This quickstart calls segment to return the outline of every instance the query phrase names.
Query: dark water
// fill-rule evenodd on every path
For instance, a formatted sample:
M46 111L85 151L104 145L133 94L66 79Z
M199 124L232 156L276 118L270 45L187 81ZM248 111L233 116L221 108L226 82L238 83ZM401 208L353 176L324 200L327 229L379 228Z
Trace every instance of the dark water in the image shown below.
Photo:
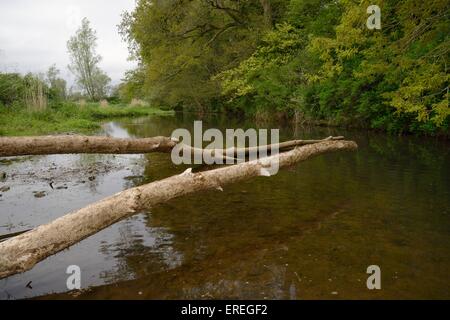
M282 170L275 176L254 178L238 185L225 186L224 192L206 192L181 198L118 223L66 250L41 262L33 270L0 281L0 299L44 296L48 298L125 298L150 299L183 298L322 299L347 298L450 298L450 146L447 142L415 137L395 137L371 133L338 129L308 128L229 121L221 118L208 117L203 119L205 128L256 128L279 127L282 140L297 138L320 138L332 135L344 135L360 144L358 152L329 154L302 163L295 167ZM0 198L0 235L29 229L123 189L183 172L188 167L172 165L169 154L144 155L69 155L25 157L0 161L0 169L9 175L0 185L10 187ZM170 134L176 128L192 128L194 116L178 115L173 117L126 120L106 124L103 134L143 137ZM83 292L67 293L65 270L70 265L81 266ZM378 265L381 269L381 290L367 290L368 265ZM36 198L32 191L45 191L46 197ZM48 185L52 180L54 189Z

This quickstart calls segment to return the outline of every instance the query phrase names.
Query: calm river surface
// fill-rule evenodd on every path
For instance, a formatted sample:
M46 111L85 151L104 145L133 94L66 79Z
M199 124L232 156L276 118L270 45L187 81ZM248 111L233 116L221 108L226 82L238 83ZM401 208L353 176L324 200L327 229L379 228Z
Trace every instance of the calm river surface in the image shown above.
M344 135L360 144L357 152L324 155L283 170L273 177L258 177L236 185L224 186L224 192L211 191L184 197L122 221L43 261L30 271L0 281L0 299L14 299L31 297L64 298L208 299L213 298L278 299L393 298L450 298L450 146L448 142L416 137L398 137L366 132L321 128L306 128L233 121L211 116L204 118L204 128L280 128L281 140L304 138L321 138L331 135ZM51 155L0 159L0 171L6 172L8 178L0 183L0 235L27 230L124 189L184 172L187 166L173 166L169 154L143 155ZM153 117L142 119L124 119L105 124L101 134L122 137L145 137L171 134L175 128L192 129L195 115L177 115L173 117ZM70 265L78 265L81 269L81 293L68 292L66 268ZM366 268L371 265L381 266L382 290L368 290Z

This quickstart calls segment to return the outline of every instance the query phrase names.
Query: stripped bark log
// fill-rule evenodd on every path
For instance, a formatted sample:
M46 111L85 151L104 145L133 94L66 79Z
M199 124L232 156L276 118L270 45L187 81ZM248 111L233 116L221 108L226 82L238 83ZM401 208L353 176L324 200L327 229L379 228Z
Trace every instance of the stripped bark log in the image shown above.
M252 147L238 148L234 147L225 149L202 149L183 144L182 148L191 153L192 155L199 154L203 155L207 153L213 157L227 159L235 160L242 153L245 157L252 153L257 155L259 150L265 150L269 153L276 148L279 152L291 150L296 147L326 141L333 141L342 140L345 138L342 136L330 136L326 138L318 140L293 140L282 142L277 144L263 145Z
M53 154L86 153L100 153L129 154L138 153L161 152L169 153L179 140L173 138L161 137L128 139L98 136L88 136L66 135L64 136L17 137L0 137L0 157ZM183 151L189 153L193 156L197 154L202 157L206 154L216 159L233 162L241 154L245 157L252 153L256 156L259 150L265 150L269 153L276 148L280 151L286 151L298 146L315 143L323 141L338 140L343 140L345 137L335 137L331 136L321 140L295 140L287 141L276 144L242 148L214 149L203 149L197 148L184 144L182 145Z
M137 153L162 152L169 153L178 142L177 139L166 137L138 138L119 138L96 136L60 135L62 136L15 137L0 137L0 157L32 155L59 154L82 153L132 154ZM292 140L274 144L253 147L220 149L200 149L184 144L183 149L192 154L203 154L207 153L214 157L233 160L241 153L248 155L252 152L256 154L259 150L267 149L267 153L276 148L280 151L285 151L293 149L294 147L326 141L344 140L344 137L335 137L331 136L327 138L319 140Z
M159 137L132 139L117 138L100 136L59 135L61 136L18 137L0 137L0 156L4 157L8 156L31 155L56 154L85 153L98 153L127 154L157 152L170 152L177 142L167 137Z
M31 269L38 262L76 243L123 219L175 198L188 194L211 189L221 190L224 185L241 181L256 176L267 175L266 168L270 167L273 161L278 161L279 167L286 167L324 153L342 150L354 150L358 147L354 141L325 141L296 148L287 152L261 159L208 171L196 173L192 173L189 169L182 174L123 191L86 207L63 216L47 224L38 227L30 231L0 243L0 278L2 278Z
M79 153L118 154L128 154L158 152L170 153L174 146L178 143L177 139L162 136L147 138L120 138L97 136L63 135L59 136L16 137L0 137L0 157L28 155L63 154ZM298 146L325 141L343 140L344 137L335 137L331 136L321 140L292 140L275 144L252 147L240 148L216 149L201 149L183 144L182 148L193 155L198 154L202 155L207 153L214 157L233 160L241 153L246 156L252 153L257 154L258 150L262 150L266 148L269 153L276 147L281 151L286 151Z

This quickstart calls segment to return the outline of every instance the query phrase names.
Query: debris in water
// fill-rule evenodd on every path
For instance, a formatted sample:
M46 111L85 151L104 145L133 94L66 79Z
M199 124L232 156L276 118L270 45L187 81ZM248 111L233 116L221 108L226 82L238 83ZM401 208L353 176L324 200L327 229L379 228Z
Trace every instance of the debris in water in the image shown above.
M10 190L10 187L8 186L4 186L0 188L0 192L6 192Z
M47 195L45 191L34 191L33 194L34 192L34 197L39 198L45 197Z
M131 175L133 176L128 176L124 177L124 180L133 180L145 178L141 175L133 175L135 176Z

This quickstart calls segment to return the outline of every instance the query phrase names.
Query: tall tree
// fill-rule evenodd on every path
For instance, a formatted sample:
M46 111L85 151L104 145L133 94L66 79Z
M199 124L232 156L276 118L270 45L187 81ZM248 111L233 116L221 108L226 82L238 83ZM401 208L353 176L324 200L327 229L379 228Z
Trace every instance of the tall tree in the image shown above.
M235 66L242 60L248 58L256 48L257 41L266 30L271 29L279 13L271 4L285 1L253 0L247 1L225 0L138 0L135 10L124 15L120 33L129 41L133 56L138 58L145 76L144 87L153 102L168 105L181 105L203 110L212 106L221 99L220 84L211 77L222 71Z
M78 84L92 100L97 100L103 97L106 93L108 84L110 83L110 79L98 66L102 58L96 53L97 41L96 32L90 27L90 23L88 19L84 18L80 27L67 43L67 47L70 55L71 63L68 68L75 76Z
M377 1L382 14L382 28L373 30L367 27L368 7L373 4L370 0L138 0L135 10L124 15L121 27L122 36L129 42L132 55L139 61L139 68L125 79L124 93L148 97L154 102L175 107L193 107L203 110L233 110L260 117L272 117L275 111L279 114L298 119L328 121L335 123L384 129L393 132L449 133L450 123L448 60L450 41L448 0L433 0L418 2L414 0L389 0Z

